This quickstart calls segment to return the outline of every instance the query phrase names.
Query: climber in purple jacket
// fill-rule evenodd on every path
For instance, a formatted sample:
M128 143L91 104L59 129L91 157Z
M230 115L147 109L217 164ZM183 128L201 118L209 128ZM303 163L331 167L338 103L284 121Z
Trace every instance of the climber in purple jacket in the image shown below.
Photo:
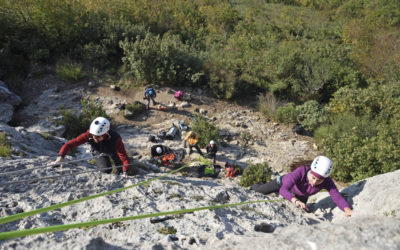
M341 210L345 212L345 217L350 217L353 213L353 211L345 199L342 197L333 181L329 176L332 170L333 165L331 160L324 156L318 156L313 161L310 167L308 166L302 166L295 169L295 170L281 178L277 178L267 183L262 183L254 184L251 189L260 193L267 194L280 191L279 192L284 198L292 202L297 206L308 211L308 208L306 204L308 197L318 192L323 189L326 189L329 193L332 199Z

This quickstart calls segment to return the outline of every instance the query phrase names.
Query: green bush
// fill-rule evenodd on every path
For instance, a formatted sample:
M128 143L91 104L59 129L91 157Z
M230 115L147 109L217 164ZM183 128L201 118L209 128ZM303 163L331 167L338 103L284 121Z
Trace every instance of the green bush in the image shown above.
M124 117L129 118L131 118L145 111L145 105L139 102L134 102L136 103L126 105L126 110L127 110L133 113L132 114L127 116L128 115L124 114Z
M69 60L62 60L61 62L57 63L56 70L56 74L59 79L64 81L71 82L75 82L79 81L83 79L87 76L83 69L83 67L80 63L76 63Z
M321 125L327 123L329 119L326 111L322 105L315 101L308 101L303 104L296 107L297 119L298 122L305 128L310 131L314 131L316 129Z
M177 230L177 229L172 226L168 227L164 227L157 229L158 232L162 234L176 234Z
M7 139L6 134L7 133L1 132L0 133L0 157L7 157L11 156L11 146Z
M271 170L267 163L265 162L266 163L251 164L247 166L244 170L242 177L240 179L240 185L243 186L248 187L254 184L262 182L262 183L269 182L271 179Z
M331 114L330 124L325 125L319 128L315 132L315 138L326 154L334 161L335 167L332 176L342 181L357 181L372 176L400 169L400 133L398 133L398 127L400 124L400 92L396 83L391 84L377 85L372 83L370 87L363 89L356 89L344 88L337 92L328 109Z
M166 33L161 37L148 32L143 39L138 37L135 42L126 41L119 43L124 52L123 62L130 73L137 79L146 83L157 82L165 83L171 85L194 84L199 84L202 80L202 54L194 48L182 42L179 36Z
M276 110L276 114L275 116L277 121L282 122L288 122L293 123L297 121L297 117L296 108L294 104L295 103L288 103L284 105L277 108L279 109Z
M111 120L102 108L101 104L97 104L90 100L83 99L81 100L82 110L80 114L76 115L71 111L67 110L61 110L62 117L61 124L66 127L66 131L64 135L65 138L70 139L74 138L79 135L85 132L89 129L91 122L97 117L104 117Z
M208 144L210 140L218 141L220 136L219 137L219 132L217 127L213 124L209 122L206 118L200 115L196 115L193 119L190 125L193 131L198 134L199 138L198 143L200 147L204 147Z

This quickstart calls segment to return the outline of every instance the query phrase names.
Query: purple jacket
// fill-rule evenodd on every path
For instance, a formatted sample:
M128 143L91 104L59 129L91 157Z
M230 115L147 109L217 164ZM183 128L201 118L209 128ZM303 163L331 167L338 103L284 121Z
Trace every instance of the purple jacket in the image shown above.
M294 197L293 193L301 196L307 197L312 195L318 192L322 189L326 189L329 193L332 199L341 210L344 210L345 207L350 207L346 200L342 197L332 179L329 177L324 180L324 182L319 185L313 187L309 182L307 175L311 167L308 166L301 166L296 169L292 172L282 177L282 185L279 192L285 198L290 201Z

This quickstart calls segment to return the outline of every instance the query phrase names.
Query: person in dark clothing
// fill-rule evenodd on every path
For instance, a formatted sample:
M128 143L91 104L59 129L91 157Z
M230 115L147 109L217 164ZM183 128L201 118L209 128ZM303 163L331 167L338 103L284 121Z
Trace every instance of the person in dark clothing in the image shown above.
M156 91L151 87L147 87L144 92L144 99L147 99L147 102L146 109L149 109L150 103L150 98L152 101L154 107L156 104L155 100L153 99L156 98Z
M124 145L120 136L117 132L110 130L110 122L105 117L96 117L91 124L89 130L74 139L70 140L62 146L58 154L58 156L54 164L57 164L62 162L66 154L72 149L84 143L90 143L92 154L96 160L96 166L101 172L109 174L112 172L112 167L110 157L114 162L115 166L119 166L117 169L120 174L122 172L126 178L129 165L129 160Z
M151 153L152 157L157 157L161 156L165 154L168 154L173 153L173 150L166 146L159 144L157 145L153 145L151 148Z
M206 150L207 154L211 157L213 158L213 163L215 166L216 160L216 154L218 150L217 145L216 145L214 140L211 140L209 144L207 145Z
M346 217L349 217L354 213L347 201L342 197L333 181L329 176L332 170L333 165L331 160L324 156L317 156L310 166L300 166L290 173L267 183L262 183L254 184L251 189L260 193L267 194L280 191L279 192L284 198L292 202L297 206L308 211L307 203L308 197L324 189L328 191L332 199L341 210L344 211Z

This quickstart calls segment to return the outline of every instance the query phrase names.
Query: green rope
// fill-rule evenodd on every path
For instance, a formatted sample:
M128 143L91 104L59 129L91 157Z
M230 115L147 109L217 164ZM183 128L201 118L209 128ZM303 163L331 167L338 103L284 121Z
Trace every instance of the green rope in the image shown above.
M188 166L183 166L164 175L154 178L126 187L116 189L102 193L97 194L62 203L57 204L42 208L26 212L20 213L5 217L1 218L0 219L0 224L2 224L14 221L30 216L46 212L64 207L85 201L93 199L104 196L122 191L148 183L149 183L155 180L163 178L171 174L179 171L187 167Z
M58 225L46 227L30 229L13 231L0 233L0 240L3 240L15 238L31 235L45 233L60 231L64 231L75 228L87 227L91 227L103 224L112 223L123 221L134 220L155 217L169 215L178 214L189 213L202 210L209 210L221 208L231 207L248 204L266 202L279 202L283 199L278 199L276 200L263 200L249 201L237 203L209 206L196 208L176 210L171 211L132 216L116 218L79 223L63 225Z

